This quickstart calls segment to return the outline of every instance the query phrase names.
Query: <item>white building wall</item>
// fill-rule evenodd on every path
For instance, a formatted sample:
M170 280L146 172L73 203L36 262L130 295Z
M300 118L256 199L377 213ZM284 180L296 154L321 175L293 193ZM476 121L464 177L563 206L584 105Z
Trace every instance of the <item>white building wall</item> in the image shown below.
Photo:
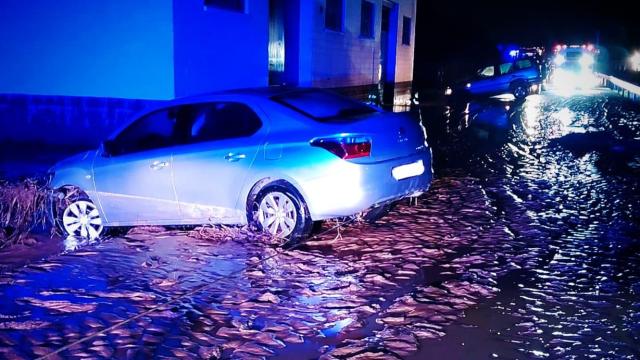
M174 98L174 84L172 0L125 0L91 1L63 0L56 1L40 0L1 0L0 5L0 93L12 94L82 96L163 100Z
M412 0L398 1L398 31L396 59L396 83L409 82L413 80L414 52L415 44L416 9L416 1ZM411 40L409 46L402 44L403 20L404 16L411 18Z
M325 0L313 0L316 6L313 26L312 47L313 54L312 69L312 85L323 87L341 87L373 84L378 82L378 73L380 45L381 0L375 0L375 35L372 39L360 37L361 0L345 0L344 31L339 33L325 28L325 17L324 12Z
M269 9L267 0L246 0L246 12L237 12L203 5L203 0L173 0L175 82L176 96L184 96L237 88L255 87L268 85L268 46L269 36L268 29Z
M311 60L311 80L306 85L322 87L345 87L378 84L379 78L381 25L382 13L382 0L371 0L375 7L374 38L364 38L360 37L361 11L361 0L345 0L344 19L344 30L340 32L333 31L325 28L325 0L308 0L313 2L307 13L301 12L301 17L312 21L311 27L312 31L310 49L312 53ZM412 82L413 74L414 42L416 0L397 0L398 8L398 29L396 75L396 82ZM402 16L410 16L412 20L412 40L410 46L402 45Z

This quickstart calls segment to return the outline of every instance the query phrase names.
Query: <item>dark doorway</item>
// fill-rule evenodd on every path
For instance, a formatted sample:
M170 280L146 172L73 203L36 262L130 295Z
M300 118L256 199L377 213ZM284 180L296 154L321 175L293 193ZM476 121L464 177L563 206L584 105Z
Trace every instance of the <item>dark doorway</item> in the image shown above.
M395 75L396 59L397 36L398 26L398 13L397 4L384 0L382 8L381 31L381 52L380 57L381 73L379 85L379 90L381 94L382 103L392 105L394 100Z
M300 11L301 1L308 1L306 0L269 0L269 33L268 56L269 78L269 85L289 85L293 86L297 85L299 81L300 29Z
M269 69L269 85L279 85L284 83L285 61L285 0L269 0L269 36L268 53L269 59L268 63Z

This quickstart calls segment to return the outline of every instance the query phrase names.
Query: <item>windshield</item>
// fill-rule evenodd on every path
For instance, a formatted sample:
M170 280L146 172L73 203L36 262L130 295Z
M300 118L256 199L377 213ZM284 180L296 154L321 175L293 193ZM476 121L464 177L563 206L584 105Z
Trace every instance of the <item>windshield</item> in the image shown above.
M273 97L272 99L301 113L319 121L333 122L348 121L350 117L376 112L376 109L365 104L349 98L328 91L318 90L304 90L302 91L296 91Z

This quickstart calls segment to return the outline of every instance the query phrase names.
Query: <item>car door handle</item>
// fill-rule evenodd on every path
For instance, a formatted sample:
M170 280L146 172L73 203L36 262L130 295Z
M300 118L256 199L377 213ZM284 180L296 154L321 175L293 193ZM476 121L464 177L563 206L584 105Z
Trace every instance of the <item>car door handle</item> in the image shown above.
M225 156L225 159L230 162L236 162L242 159L246 159L246 155L242 153L230 153Z
M150 164L150 168L153 170L159 170L164 168L168 166L169 164L168 162L164 161L155 161Z

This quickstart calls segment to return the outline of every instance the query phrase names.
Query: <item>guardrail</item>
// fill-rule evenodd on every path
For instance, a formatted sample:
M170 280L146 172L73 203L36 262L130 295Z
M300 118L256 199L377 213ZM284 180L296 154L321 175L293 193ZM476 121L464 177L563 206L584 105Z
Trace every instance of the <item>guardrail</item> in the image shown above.
M597 75L602 78L605 85L620 93L623 96L637 101L640 100L640 86L620 79L613 76L602 74Z

